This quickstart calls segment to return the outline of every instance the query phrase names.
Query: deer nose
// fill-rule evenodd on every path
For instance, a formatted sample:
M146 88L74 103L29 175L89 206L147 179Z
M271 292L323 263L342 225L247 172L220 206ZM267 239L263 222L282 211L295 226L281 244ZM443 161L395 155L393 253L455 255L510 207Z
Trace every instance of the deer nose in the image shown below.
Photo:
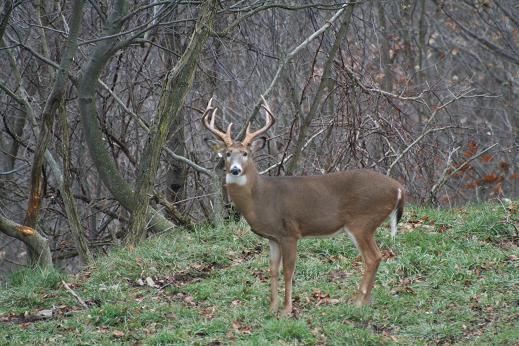
M237 176L241 174L241 169L239 167L235 166L233 166L232 168L231 166L230 172L232 175Z

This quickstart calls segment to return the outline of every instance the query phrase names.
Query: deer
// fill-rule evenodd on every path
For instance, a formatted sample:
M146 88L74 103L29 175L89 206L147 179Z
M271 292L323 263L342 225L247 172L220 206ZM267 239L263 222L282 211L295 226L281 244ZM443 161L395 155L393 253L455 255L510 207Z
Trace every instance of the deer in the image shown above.
M397 224L402 216L404 207L404 188L399 182L385 175L369 169L353 169L324 175L304 176L268 176L260 175L252 155L264 146L266 139L262 136L275 124L275 118L265 98L262 96L261 109L265 111L265 125L257 131L251 132L251 122L247 125L244 138L241 142L233 140L231 133L232 122L228 125L226 131L220 130L215 124L217 108L212 105L213 98L210 99L202 117L203 125L213 134L217 141L216 150L225 161L225 188L234 206L245 219L253 232L269 240L270 284L270 311L277 315L279 308L278 285L280 269L282 264L285 288L283 316L290 316L293 310L292 303L292 290L296 261L298 240L310 237L329 237L346 232L362 256L364 267L364 271L357 292L350 300L355 306L363 306L371 303L371 293L382 255L375 240L375 231L388 217L393 240L397 232Z

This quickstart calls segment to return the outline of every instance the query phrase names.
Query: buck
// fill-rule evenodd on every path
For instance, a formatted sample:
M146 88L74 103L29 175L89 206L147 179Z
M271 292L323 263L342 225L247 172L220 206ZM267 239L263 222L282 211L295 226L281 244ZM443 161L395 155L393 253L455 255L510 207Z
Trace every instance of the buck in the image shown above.
M266 123L261 129L251 132L249 122L243 141L233 141L231 134L232 122L228 126L225 133L214 125L217 108L212 106L212 97L208 104L202 118L204 126L220 141L219 154L225 159L226 181L226 189L230 198L237 209L241 213L255 233L269 240L270 254L271 294L270 309L275 314L279 309L278 280L281 262L283 266L285 290L283 315L290 315L292 311L292 284L296 261L297 243L301 238L331 236L344 232L349 235L362 256L364 264L364 271L358 291L351 301L358 306L369 304L377 270L382 257L374 237L376 229L389 217L392 236L396 236L398 220L402 217L404 202L403 188L396 180L371 170L359 169L318 176L296 176L276 177L260 176L251 155L261 147L265 140L259 137L271 128L275 121L275 117L262 96Z

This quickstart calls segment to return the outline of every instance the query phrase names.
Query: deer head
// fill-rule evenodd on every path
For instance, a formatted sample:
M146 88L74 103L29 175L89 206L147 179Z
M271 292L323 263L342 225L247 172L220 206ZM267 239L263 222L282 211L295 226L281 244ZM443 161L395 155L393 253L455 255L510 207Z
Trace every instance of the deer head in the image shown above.
M219 142L214 148L220 156L225 158L225 168L228 175L227 183L232 183L243 184L246 180L246 176L253 163L251 156L255 151L261 149L264 145L265 139L260 136L270 129L275 122L275 119L266 101L262 96L263 102L261 106L265 111L265 125L257 131L251 132L250 128L251 124L249 123L246 129L245 138L241 141L233 141L231 130L233 124L231 122L227 127L226 133L220 130L215 126L215 120L217 109L211 105L213 100L211 97L202 118L204 126L216 137Z

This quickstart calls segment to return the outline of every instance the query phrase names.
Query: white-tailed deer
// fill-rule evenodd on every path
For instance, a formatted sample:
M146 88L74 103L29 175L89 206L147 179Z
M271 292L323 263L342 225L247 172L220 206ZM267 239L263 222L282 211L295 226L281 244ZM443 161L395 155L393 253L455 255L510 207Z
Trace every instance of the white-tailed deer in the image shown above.
M276 121L264 98L262 106L266 115L266 125L255 132L250 132L250 123L247 127L243 142L234 141L231 136L231 122L224 133L215 126L215 116L217 109L213 107L211 98L203 116L203 123L222 143L220 154L224 157L226 173L226 189L237 210L243 215L255 233L269 239L270 251L271 297L271 310L275 313L279 307L278 290L279 269L282 261L285 284L285 297L283 314L287 315L292 313L292 283L296 260L297 242L301 238L321 236L331 236L343 231L347 232L361 254L365 265L365 270L357 293L353 298L353 302L359 306L369 303L377 269L382 257L374 238L375 231L389 215L392 235L395 236L398 222L403 212L404 200L403 188L396 180L371 170L359 169L318 176L302 176L272 177L259 175L251 155L257 148L255 139L269 129Z

